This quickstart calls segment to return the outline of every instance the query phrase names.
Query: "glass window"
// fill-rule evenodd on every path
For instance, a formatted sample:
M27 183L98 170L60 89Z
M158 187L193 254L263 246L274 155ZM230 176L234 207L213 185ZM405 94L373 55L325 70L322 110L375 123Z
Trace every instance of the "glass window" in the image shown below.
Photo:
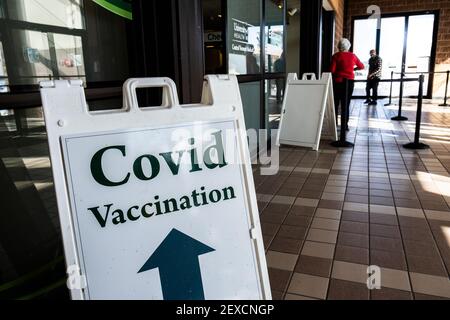
M381 23L380 48L380 56L383 60L383 66L382 77L385 79L390 79L392 71L401 73L403 60L403 51L405 32L405 17L393 17L391 18L382 18ZM390 83L380 83L379 92L380 95L389 95L390 89ZM393 82L393 92L399 92L399 82ZM400 76L396 74L393 78L397 78Z
M278 1L266 0L265 3L266 7L265 10L266 16L265 39L265 66L266 72L271 73L275 72L284 73L286 69L286 65L284 53L284 14L283 1Z
M16 71L17 72L15 82L14 84L37 84L41 81L54 76L54 63L51 58L48 37L47 33L37 31L17 29L12 29L12 36L13 42L12 44L13 48L11 48L15 54L15 61L11 63Z
M54 42L54 46L56 51L56 56L58 67L58 72L60 77L65 79L70 78L80 78L84 80L85 72L83 57L82 41L80 37L68 35L60 34L54 34L53 38Z
M354 36L353 51L367 67L368 66L368 59L370 51L371 50L376 48L377 26L377 19L365 19L363 20L355 20L354 31ZM359 71L356 78L362 79L366 79L368 69Z
M55 26L64 27L72 29L83 29L82 0L6 0L7 15L10 19Z
M62 34L46 33L37 31L18 29L12 29L12 36L13 41L11 50L14 54L14 59L10 65L14 65L15 72L13 85L24 85L37 84L41 81L51 78L70 79L74 78L78 79L85 80L85 71L81 37Z
M21 92L36 89L36 85L41 81L48 79L79 79L91 83L101 82L102 86L115 85L129 78L129 66L128 51L129 47L127 41L129 20L115 14L92 1L72 0L1 0L8 13L0 25L0 39L3 43L4 54L2 58L0 67L6 68L8 79L2 80L6 71L0 72L0 90L4 91L5 81L9 81L9 87L12 92ZM84 24L86 18L86 30L79 30ZM39 23L39 25L28 23L30 22ZM12 19L23 21L18 22Z
M229 74L257 74L261 72L260 68L261 64L261 30L260 26L261 22L261 0L227 0L228 16L228 52Z
M265 86L266 108L266 128L270 130L278 129L281 117L281 113L283 100L285 87L285 78L279 78L281 79L266 80Z
M409 15L381 18L380 43L379 53L383 61L383 67L382 78L386 79L390 79L392 71L396 72L393 78L399 78L403 69L407 73L406 77L413 78L417 78L419 72L429 72L431 63L433 63L431 54L432 52L435 16L433 14L417 15ZM376 43L376 19L361 19L355 20L354 31L354 51L364 63L368 64L366 58L370 49L375 49ZM418 82L404 82L404 96L416 96L418 92ZM379 94L383 96L389 94L390 88L390 83L381 83L379 89ZM364 83L357 83L355 86L355 95L364 95ZM428 94L429 75L425 73L424 95ZM357 79L365 80L367 73L367 69L362 72L357 72ZM392 86L394 95L399 92L400 84L395 81ZM408 20L408 31L405 40L405 26ZM406 59L404 59L404 50L406 49ZM406 48L404 46L406 39Z
M434 19L434 15L425 15L411 16L409 17L406 60L405 67L406 72L430 72L432 44L433 46ZM412 82L405 83L405 96L415 96L418 92L418 83ZM424 95L426 95L428 90L429 75L425 74ZM407 75L407 77L417 78L418 74Z
M358 57L365 66L365 69L355 72L355 79L360 80L366 80L368 73L368 57L371 50L376 48L377 26L377 19L363 19L361 20L355 20L354 27L354 36L353 51ZM365 90L366 84L362 82L355 82L355 88L354 95L358 95L362 96L365 95Z

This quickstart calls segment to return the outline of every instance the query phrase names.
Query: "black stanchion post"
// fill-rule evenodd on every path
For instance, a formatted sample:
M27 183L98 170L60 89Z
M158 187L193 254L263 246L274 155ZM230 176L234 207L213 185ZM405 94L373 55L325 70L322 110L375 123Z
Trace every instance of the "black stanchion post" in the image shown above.
M341 102L341 115L340 140L331 143L332 146L340 148L350 148L354 147L354 144L347 141L346 138L346 129L348 121L349 113L348 101L351 99L351 95L349 98L349 81L348 79L344 79L345 95L345 101Z
M408 120L408 118L403 116L402 115L403 94L403 86L404 82L403 81L405 73L402 71L400 81L400 88L399 99L399 103L398 116L391 118L391 120L400 121L404 121Z
M439 105L440 106L448 106L447 102L448 90L449 83L450 77L450 70L446 72L446 81L445 90L444 103Z
M422 74L419 78L419 85L418 100L417 109L416 122L415 135L414 142L404 145L404 148L409 149L428 149L429 147L428 145L421 143L420 142L420 131L422 114L423 94L424 75Z
M389 106L392 105L392 99L393 83L394 71L391 71L391 75L390 90L389 99L389 103L385 104L385 106Z

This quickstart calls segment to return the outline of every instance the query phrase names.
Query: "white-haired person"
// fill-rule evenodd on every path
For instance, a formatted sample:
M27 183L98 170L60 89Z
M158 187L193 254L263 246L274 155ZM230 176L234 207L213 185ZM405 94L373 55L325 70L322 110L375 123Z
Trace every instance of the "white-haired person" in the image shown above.
M350 52L351 44L348 39L343 38L339 42L338 46L339 52L333 55L331 65L331 72L333 76L334 100L335 104L336 116L338 113L340 103L341 107L341 119L345 114L346 118L346 122L344 125L341 121L341 128L348 130L349 110L352 94L353 96L355 74L354 70L364 70L364 65L354 53Z

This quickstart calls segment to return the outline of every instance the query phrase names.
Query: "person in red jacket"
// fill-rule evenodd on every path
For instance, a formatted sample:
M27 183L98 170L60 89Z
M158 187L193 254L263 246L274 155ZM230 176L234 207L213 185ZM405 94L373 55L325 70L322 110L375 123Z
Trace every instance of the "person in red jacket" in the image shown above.
M355 74L354 73L355 70L364 70L364 65L354 53L350 52L351 44L348 39L343 38L338 45L339 52L333 55L331 65L331 72L333 75L333 84L336 115L338 114L339 104L341 104L341 119L345 111L347 122L345 125L346 130L348 130L349 110L352 94L353 96Z

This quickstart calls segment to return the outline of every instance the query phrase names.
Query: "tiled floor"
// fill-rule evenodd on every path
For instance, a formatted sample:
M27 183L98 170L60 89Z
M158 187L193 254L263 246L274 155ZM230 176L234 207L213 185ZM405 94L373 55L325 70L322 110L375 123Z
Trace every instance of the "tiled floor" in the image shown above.
M261 176L255 167L255 181L260 209L262 227L274 299L431 299L450 298L450 174L450 109L445 109L429 103L424 106L422 133L423 141L431 145L431 150L413 152L401 146L413 139L416 104L412 101L406 104L404 112L412 121L400 123L389 120L396 113L396 107L368 107L356 100L352 106L351 130L348 140L355 142L355 148L338 150L329 146L328 142L323 142L320 153L306 149L283 147L280 153L281 168L276 176ZM367 284L367 267L374 265L381 269L381 290L369 290Z
M0 117L0 253L0 299L20 299L30 297L61 299L68 299L69 295L64 283L66 276L55 194L53 186L45 128L41 117L27 119L29 129L20 134L16 131L14 117ZM53 285L58 282L58 286Z

